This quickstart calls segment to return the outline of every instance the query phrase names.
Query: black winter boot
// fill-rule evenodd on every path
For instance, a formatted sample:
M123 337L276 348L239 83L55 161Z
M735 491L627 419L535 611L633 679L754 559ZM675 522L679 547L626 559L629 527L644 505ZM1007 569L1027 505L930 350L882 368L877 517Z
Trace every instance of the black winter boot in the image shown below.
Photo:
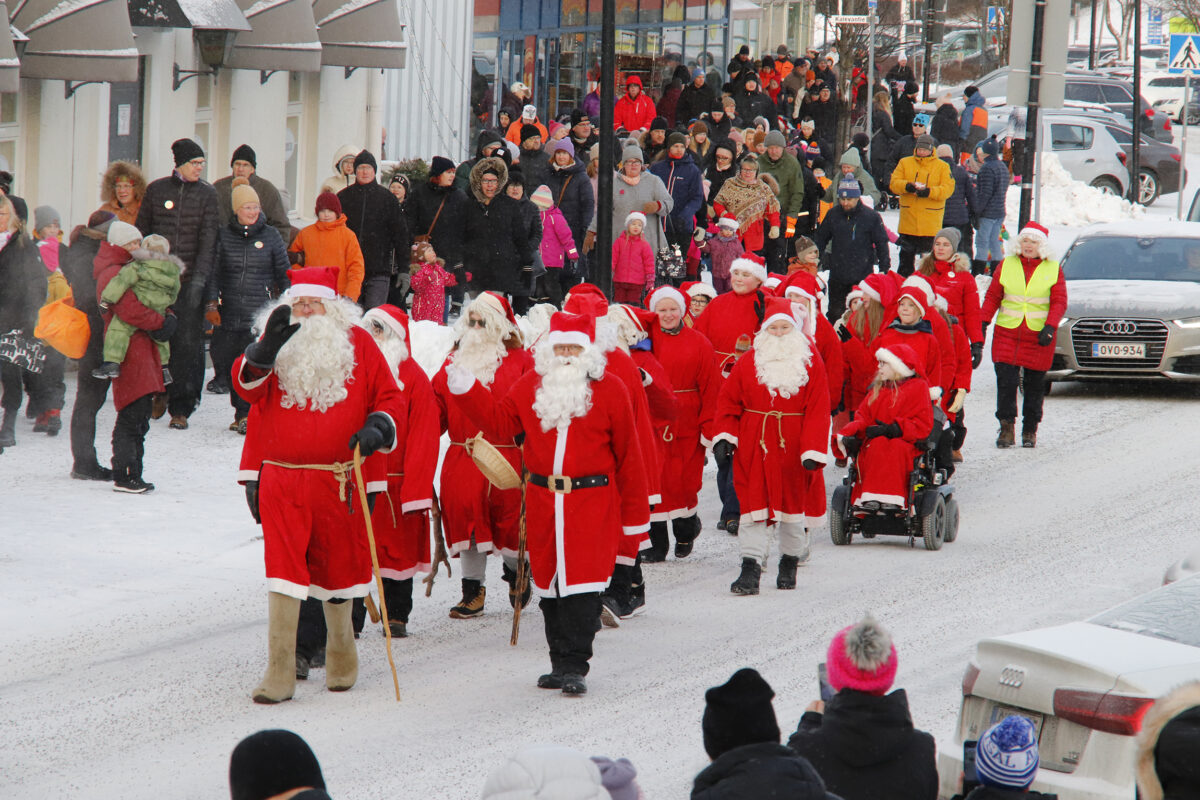
M483 612L486 594L486 589L479 580L463 579L461 583L463 592L461 601L450 610L449 617L459 619L470 618L480 616Z
M1037 425L1023 424L1022 433L1022 447L1027 448L1036 448Z
M16 445L15 432L15 428L17 417L17 411L13 411L5 410L2 423L0 423L0 448L7 447L12 447Z
M779 562L779 567L777 579L777 588L781 590L791 590L796 588L796 576L799 560L797 556L781 555Z
M666 521L657 521L650 524L649 538L651 547L641 552L641 560L646 563L660 563L665 561L669 547L669 536Z
M756 559L742 558L741 572L738 578L731 585L731 593L738 595L759 595L759 585L761 573L761 565Z
M517 585L518 574L505 563L502 569L502 578L509 586L509 596L510 604L515 610L518 600ZM521 594L519 600L522 610L527 606L531 598L532 587L531 578L528 571L528 567L526 567L525 583L524 590Z
M971 272L973 276L978 276L986 274L988 266L988 262L984 260L972 260L971 265Z
M674 553L677 559L685 558L691 554L694 543L701 530L701 523L697 514L690 517L674 520L672 524L676 541Z
M619 627L619 619L627 618L632 615L631 602L631 595L634 573L634 569L631 565L616 564L608 586L601 596L601 622L604 627Z

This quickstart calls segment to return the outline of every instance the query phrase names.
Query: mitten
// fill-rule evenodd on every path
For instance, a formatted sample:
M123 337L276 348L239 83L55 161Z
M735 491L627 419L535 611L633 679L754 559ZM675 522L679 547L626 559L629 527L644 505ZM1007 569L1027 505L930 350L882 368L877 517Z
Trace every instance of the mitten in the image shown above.
M841 440L841 448L851 457L857 458L863 442L857 437L848 437Z
M713 446L713 452L714 458L719 466L727 465L731 460L736 447L732 442L723 439L717 442Z
M822 468L823 464L820 462L813 459L802 459L802 465L806 471L814 471Z
M773 240L779 238L780 233L780 229L778 225L774 225L770 227L768 233L768 237Z
M970 345L972 369L975 369L979 367L982 361L983 353L983 342L975 342Z
M648 216L659 212L660 206L659 202L655 201L649 201L644 203L641 209L642 213Z
M348 448L352 451L358 446L364 458L389 445L394 441L395 431L390 419L383 413L376 412L369 415L363 427L350 438Z
M169 312L164 315L163 322L158 330L149 332L150 337L156 341L165 342L170 340L176 331L178 324L178 319L173 313Z
M1052 343L1055 333L1054 329L1047 326L1040 331L1038 335L1038 344L1042 346L1048 346Z
M245 492L247 504L253 519L257 524L261 524L259 508L258 489L259 486L258 481L247 481L245 484Z
M928 198L931 192L930 188L927 186L916 191L917 196L923 198Z
M214 327L219 327L221 323L221 319L217 301L209 301L206 307L204 318Z
M272 368L279 351L283 346L300 328L300 323L291 323L291 307L284 305L275 309L268 318L262 338L247 347L245 353L246 357L253 365L268 369Z

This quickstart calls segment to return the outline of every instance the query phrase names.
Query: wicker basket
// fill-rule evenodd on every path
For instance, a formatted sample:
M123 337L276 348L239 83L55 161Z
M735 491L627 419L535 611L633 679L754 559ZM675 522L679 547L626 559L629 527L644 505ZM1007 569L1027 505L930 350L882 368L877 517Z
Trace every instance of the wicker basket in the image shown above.
M496 447L489 442L481 434L468 441L467 449L474 463L480 471L489 481L492 485L501 490L509 490L519 488L521 484L521 479L518 473Z

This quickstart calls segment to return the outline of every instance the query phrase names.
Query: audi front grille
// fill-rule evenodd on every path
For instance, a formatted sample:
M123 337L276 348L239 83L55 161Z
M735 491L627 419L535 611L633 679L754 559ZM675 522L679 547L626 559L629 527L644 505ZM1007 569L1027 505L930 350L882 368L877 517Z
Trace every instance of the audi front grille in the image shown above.
M1168 328L1163 322L1156 320L1116 318L1088 318L1079 320L1070 327L1075 358L1081 368L1106 369L1143 369L1156 370L1160 368L1168 336ZM1141 343L1145 345L1145 358L1097 357L1092 355L1094 343L1116 344L1131 343Z

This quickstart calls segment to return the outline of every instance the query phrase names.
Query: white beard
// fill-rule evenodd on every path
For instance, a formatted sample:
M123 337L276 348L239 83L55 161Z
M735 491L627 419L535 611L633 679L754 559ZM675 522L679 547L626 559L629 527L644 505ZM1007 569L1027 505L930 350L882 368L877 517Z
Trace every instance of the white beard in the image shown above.
M552 347L542 346L535 351L535 370L541 377L535 396L535 401L532 408L541 421L541 426L544 431L567 425L571 419L584 416L590 411L592 398L591 381L603 377L606 363L604 355L594 346L588 346L581 355L576 357L565 357L555 356Z
M348 397L347 383L351 380L355 363L355 349L350 333L351 321L344 319L341 313L330 313L332 304L327 302L326 315L300 319L300 328L279 351L274 368L280 386L285 392L280 404L285 408L296 407L303 410L307 407L320 413Z
M450 356L451 362L469 371L486 387L490 386L498 369L507 353L502 334L489 328L466 328L459 339L457 348Z
M808 367L811 362L811 349L807 338L798 328L789 333L779 337L763 331L757 334L754 341L754 353L757 381L766 387L772 396L778 395L786 399L792 397L808 380Z
M375 337L375 341L389 366L393 375L396 375L399 365L408 358L409 352L405 341L393 333L388 331L384 340Z

